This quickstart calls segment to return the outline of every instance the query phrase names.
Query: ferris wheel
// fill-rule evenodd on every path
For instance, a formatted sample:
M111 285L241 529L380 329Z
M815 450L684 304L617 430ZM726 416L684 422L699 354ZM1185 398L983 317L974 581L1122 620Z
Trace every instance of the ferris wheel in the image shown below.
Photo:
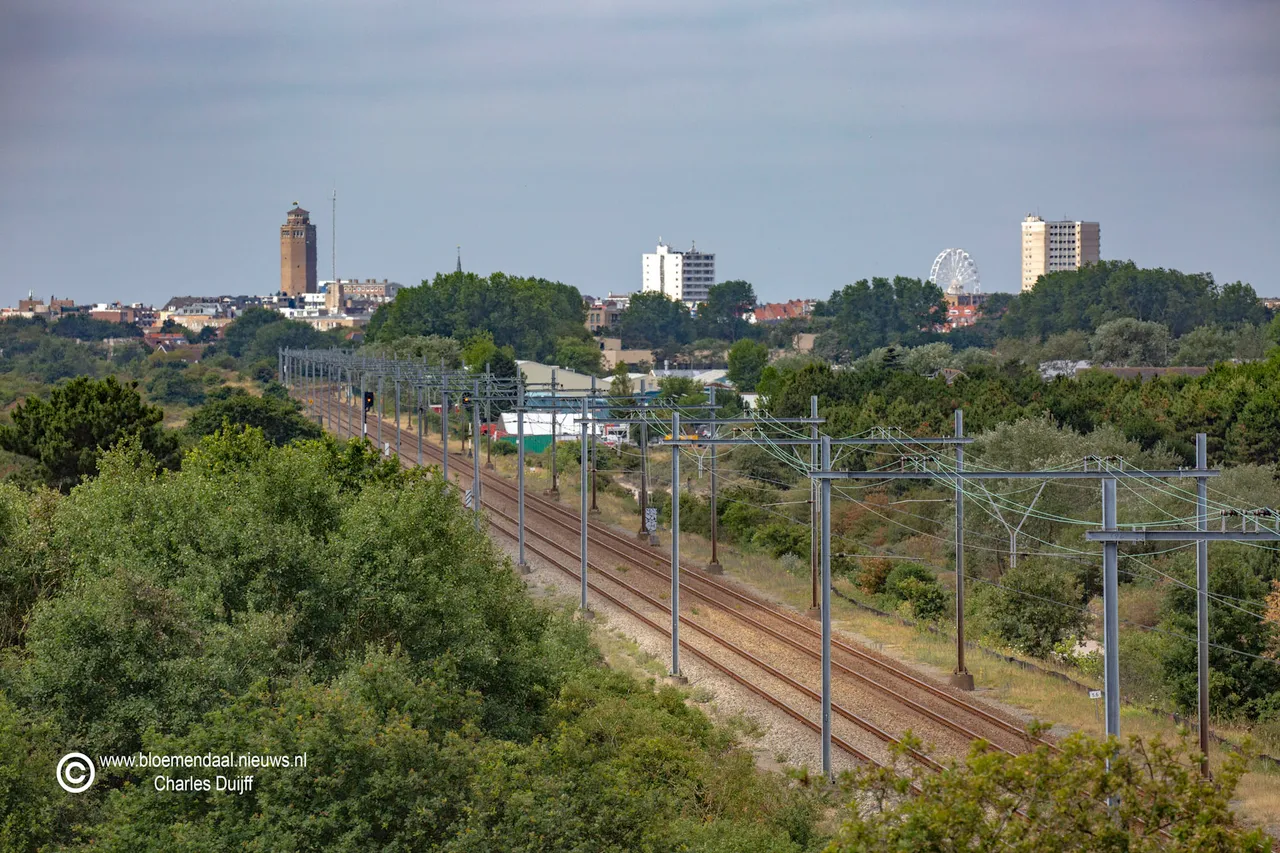
M935 258L930 273L929 280L950 294L980 292L980 279L975 262L965 250L957 248L947 248Z

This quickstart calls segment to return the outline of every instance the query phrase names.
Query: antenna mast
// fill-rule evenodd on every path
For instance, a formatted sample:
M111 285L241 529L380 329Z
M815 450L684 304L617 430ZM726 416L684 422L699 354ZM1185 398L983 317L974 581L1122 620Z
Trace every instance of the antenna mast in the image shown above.
M335 186L332 196L331 233L331 260L332 268L331 270L332 278L335 287L337 286L336 263L336 188Z

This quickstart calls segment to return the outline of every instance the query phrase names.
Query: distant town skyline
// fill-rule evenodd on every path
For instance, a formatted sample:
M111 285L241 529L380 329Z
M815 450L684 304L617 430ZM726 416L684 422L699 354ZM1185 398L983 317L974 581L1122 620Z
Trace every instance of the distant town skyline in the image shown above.
M1234 0L1215 4L1083 1L1069 10L1015 2L833 5L752 0L618 4L565 0L535 5L487 0L461 5L307 2L199 4L20 0L0 7L0 303L13 304L29 290L87 301L163 302L175 294L271 293L279 286L276 232L294 200L313 213L321 277L330 277L330 194L338 190L337 269L339 277L378 277L411 284L453 269L459 243L465 269L555 278L592 295L638 290L637 258L658 240L715 252L717 280L748 279L762 301L825 297L846 283L875 275L924 277L941 249L962 246L977 263L985 291L1018 291L1020 284L1020 223L1026 216L1103 222L1103 257L1246 280L1263 296L1280 295L1280 166L1280 4Z

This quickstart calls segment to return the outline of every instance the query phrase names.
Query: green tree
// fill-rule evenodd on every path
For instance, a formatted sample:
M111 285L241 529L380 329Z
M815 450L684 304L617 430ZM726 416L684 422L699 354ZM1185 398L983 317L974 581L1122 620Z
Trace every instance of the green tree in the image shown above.
M258 397L239 391L224 398L207 403L193 413L187 425L188 432L196 437L212 435L227 426L243 428L248 427L259 429L272 444L279 446L298 440L318 438L322 432L321 427L301 415L301 405L292 399L280 399L267 396Z
M729 350L727 378L740 390L747 392L755 391L768 360L768 349L764 344L748 339L738 340Z
M1015 297L999 323L1002 334L1013 337L1043 339L1052 334L1075 330L1092 332L1108 321L1124 318L1164 324L1176 339L1199 325L1213 324L1229 326L1266 323L1267 314L1250 285L1238 282L1219 288L1209 274L1185 274L1176 270L1140 269L1132 261L1104 261L1075 270L1055 272L1041 277L1034 289Z
M472 336L462 348L461 353L462 363L472 372L483 372L487 363L491 363L499 349L493 338L492 333L486 331Z
M1121 366L1162 366L1168 363L1170 344L1169 329L1162 324L1129 318L1122 318L1107 322L1098 327L1091 340L1091 348L1094 361Z
M37 460L40 474L47 484L66 492L84 478L95 476L102 453L129 438L161 465L176 465L177 440L161 426L163 415L162 409L145 405L136 390L136 384L122 385L113 376L100 380L80 377L52 390L47 400L37 397L30 398L12 411L12 425L0 425L0 448Z
M922 340L946 315L946 306L941 289L927 281L899 276L891 280L881 277L859 281L833 293L829 301L818 303L814 316L831 318L830 328L819 336L819 349L835 356L850 354L856 357L892 343L911 344Z
M1218 323L1230 327L1248 324L1258 325L1264 323L1269 319L1267 310L1262 304L1253 287L1245 283L1238 281L1222 286L1218 292L1213 319Z
M369 345L366 350L372 355L421 361L431 368L438 368L443 365L447 369L456 369L463 365L461 344L456 339L440 335L407 335L387 341Z
M682 302L670 299L658 292L642 292L632 297L620 320L620 332L624 348L652 349L658 359L669 358L682 346L693 340L694 324L688 308Z
M279 312L256 306L247 309L232 322L225 327L223 346L228 354L238 358L245 356L260 330L265 326L283 321L284 317Z
M584 340L573 337L565 337L558 340L554 360L556 365L590 375L597 375L602 371L603 357L599 344L593 340Z
M301 349L306 348L320 348L323 343L323 337L314 327L300 321L283 319L279 322L270 323L258 329L251 343L244 351L244 357L251 362L267 362L274 368L278 361L278 353L281 348Z
M954 354L951 346L944 342L937 342L908 349L902 357L902 368L923 375L931 375L946 367L952 366L954 359Z
M751 283L741 280L732 280L713 285L708 291L708 298L699 313L699 324L705 329L708 336L730 341L736 341L750 330L751 326L742 316L756 308L756 297Z
M1235 355L1236 343L1233 335L1222 327L1202 326L1189 332L1177 341L1176 351L1171 363L1177 365L1210 366L1220 361L1228 360Z
M381 344L406 336L444 335L466 341L479 333L489 332L497 346L511 346L518 357L539 360L551 359L560 339L566 337L589 338L585 325L586 309L577 288L539 278L520 278L495 272L486 278L470 273L439 274L433 281L399 291L394 301L379 307L370 322L367 331L372 341Z
M143 331L134 323L118 323L95 319L86 314L68 314L57 320L49 329L53 335L85 341L99 341L109 338L140 338Z
M627 364L620 362L614 368L612 375L609 392L611 397L618 398L628 398L633 394Z
M1269 586L1262 577L1271 570L1265 557L1240 545L1221 543L1210 548L1210 594L1240 606L1214 603L1210 623L1210 703L1215 716L1280 721L1280 665L1264 658L1280 636L1277 624L1256 617L1265 610ZM1162 669L1166 682L1172 686L1174 699L1180 708L1193 711L1197 706L1196 592L1193 584L1173 586L1166 601L1162 628L1171 636L1165 648Z

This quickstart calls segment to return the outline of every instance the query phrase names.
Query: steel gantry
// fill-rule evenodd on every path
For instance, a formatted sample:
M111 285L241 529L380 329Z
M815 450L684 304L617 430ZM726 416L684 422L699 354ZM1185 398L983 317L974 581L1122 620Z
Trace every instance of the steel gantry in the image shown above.
M1198 684L1200 704L1200 740L1202 754L1208 754L1208 541L1280 541L1280 532L1261 529L1255 514L1253 531L1207 531L1206 482L1220 472L1207 468L1203 434L1197 437L1197 464L1193 469L1141 470L1106 467L1112 460L1096 460L1099 470L965 471L962 447L973 440L963 436L963 413L956 411L955 436L947 438L820 438L821 468L808 474L819 486L819 509L821 536L818 544L821 594L819 609L822 619L823 743L824 773L830 774L830 627L831 483L835 480L950 480L955 484L956 522L956 668L951 679L954 686L972 690L972 676L965 665L964 604L964 483L968 481L1023 479L1052 480L1100 479L1103 483L1103 529L1087 533L1087 539L1103 543L1104 619L1104 695L1106 706L1106 734L1119 735L1118 580L1117 549L1120 542L1195 541L1197 545ZM1158 480L1194 478L1198 487L1197 530L1184 531L1163 529L1118 530L1116 523L1115 481L1120 480ZM830 448L835 445L952 445L955 449L955 470L838 471L831 468ZM754 438L688 440L675 438L661 443L672 445L729 445L766 442L782 446L811 443L807 440L793 439L773 440ZM1010 530L1015 537L1021 525ZM1207 773L1207 757L1202 769Z
M1222 538L1238 541L1261 540L1280 540L1280 533L1264 532L1215 534L1196 531L1143 530L1121 531L1117 529L1115 486L1118 479L1147 480L1195 478L1199 485L1220 472L1206 467L1201 434L1198 438L1197 466L1191 469L1147 470L1104 469L1098 470L1016 471L885 471L863 472L823 470L812 475L825 482L840 479L898 480L903 479L950 479L955 480L958 500L962 500L962 483L971 480L1002 480L1015 479L1070 480L1082 479L1101 480L1103 484L1103 529L1087 533L1088 540L1103 542L1103 617L1105 727L1107 736L1118 736L1120 720L1118 586L1118 544L1122 541L1160 541L1179 540L1204 542L1208 539ZM1200 657L1199 687L1201 700L1201 744L1206 756L1208 735L1208 575L1207 558L1200 560L1201 545L1198 550L1198 614ZM963 665L963 610L957 609L957 675ZM957 594L957 608L962 607L963 597ZM963 584L958 574L957 587ZM963 547L961 535L956 541ZM830 510L826 502L823 513Z

